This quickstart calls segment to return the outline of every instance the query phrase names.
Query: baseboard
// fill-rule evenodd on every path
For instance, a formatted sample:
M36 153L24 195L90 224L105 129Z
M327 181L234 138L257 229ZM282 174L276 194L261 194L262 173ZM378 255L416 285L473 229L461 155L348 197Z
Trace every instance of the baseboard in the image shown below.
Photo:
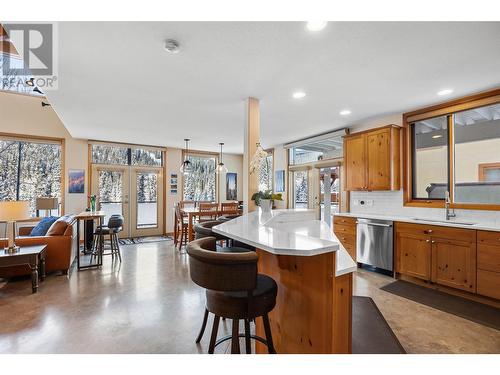
M500 301L495 299L464 291L445 286L440 285L435 283L410 276L404 275L396 272L395 278L401 280L409 282L432 289L443 292L460 297L495 307L500 308Z

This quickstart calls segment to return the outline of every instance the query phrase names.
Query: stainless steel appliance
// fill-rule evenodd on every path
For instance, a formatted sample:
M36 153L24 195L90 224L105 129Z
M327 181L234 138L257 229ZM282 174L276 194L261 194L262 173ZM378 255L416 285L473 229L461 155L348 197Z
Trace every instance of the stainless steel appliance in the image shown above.
M385 220L357 218L357 262L389 271L393 271L393 222Z

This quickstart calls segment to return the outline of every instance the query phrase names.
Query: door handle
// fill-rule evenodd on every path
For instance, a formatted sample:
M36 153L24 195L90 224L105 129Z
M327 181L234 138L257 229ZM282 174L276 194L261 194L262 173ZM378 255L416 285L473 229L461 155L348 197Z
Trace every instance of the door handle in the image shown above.
M356 224L372 226L387 227L392 227L392 224L388 224L374 223L367 223L356 221Z

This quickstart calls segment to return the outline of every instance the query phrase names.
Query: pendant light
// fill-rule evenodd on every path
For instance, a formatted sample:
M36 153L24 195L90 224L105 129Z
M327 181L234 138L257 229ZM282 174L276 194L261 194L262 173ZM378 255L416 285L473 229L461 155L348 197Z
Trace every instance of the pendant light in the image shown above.
M180 167L180 172L186 175L190 173L192 168L191 163L188 159L188 146L190 139L184 139L185 143L185 153L184 151L185 158Z
M216 168L217 173L226 173L229 171L223 162L222 147L225 144L223 143L219 143L220 147L220 162L218 163L217 170Z

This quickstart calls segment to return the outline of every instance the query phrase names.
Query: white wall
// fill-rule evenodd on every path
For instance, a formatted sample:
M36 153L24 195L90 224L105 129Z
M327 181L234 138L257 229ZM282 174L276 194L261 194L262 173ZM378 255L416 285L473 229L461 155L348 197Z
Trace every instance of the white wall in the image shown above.
M86 180L88 175L87 166L87 141L79 139L72 138L55 112L52 107L41 107L42 98L6 92L0 92L0 133L5 133L30 136L37 136L59 138L65 139L65 166L64 171L66 184L68 179L68 169L85 169ZM64 186L65 212L70 213L80 212L85 209L87 201L88 189L87 179L85 185L85 192L82 194L68 194L66 185Z
M228 170L229 173L237 173L237 200L242 202L243 198L243 154L223 154L223 161ZM226 196L226 173L220 173L218 178L219 188L219 201L223 202L227 201Z

